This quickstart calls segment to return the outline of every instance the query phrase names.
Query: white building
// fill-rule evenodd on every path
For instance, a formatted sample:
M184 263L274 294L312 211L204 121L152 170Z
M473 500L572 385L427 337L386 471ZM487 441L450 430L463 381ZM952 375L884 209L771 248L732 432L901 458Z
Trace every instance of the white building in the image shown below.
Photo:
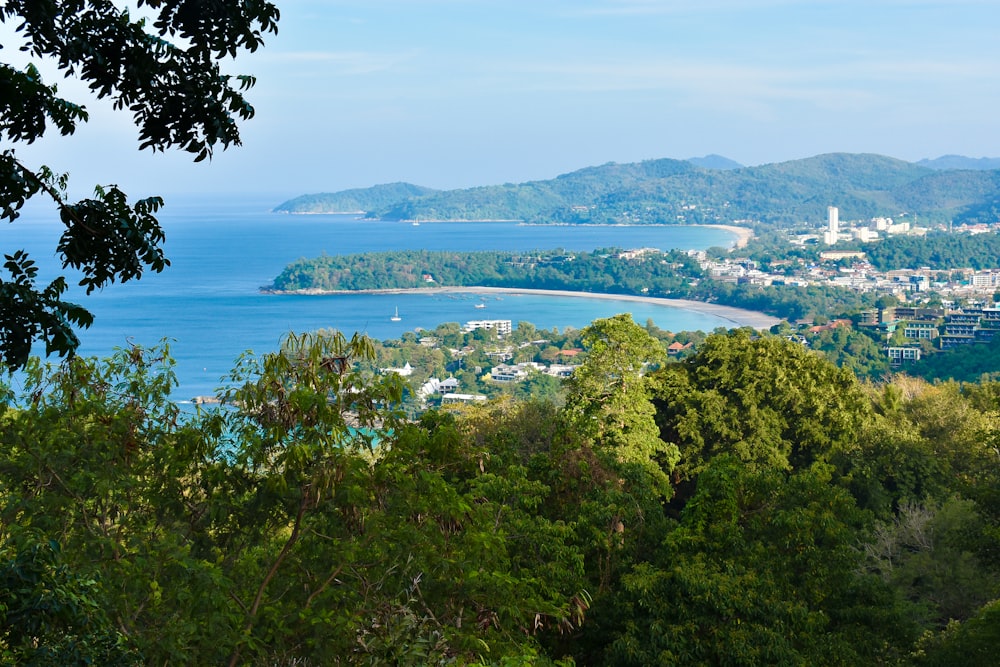
M386 368L380 369L383 374L395 373L403 377L408 377L413 374L413 369L407 361L403 368Z
M919 361L921 358L921 349L918 347L887 347L886 351L891 363L897 365L906 362Z
M431 378L420 387L417 391L417 395L423 400L434 394L443 394L455 392L459 387L459 379L452 377L442 380L435 378Z
M970 284L973 288L980 289L993 289L1000 285L1000 272L988 271L981 271L972 275L970 279Z
M579 367L578 365L555 364L551 364L545 371L546 374L560 378L566 378L571 377L575 369Z
M871 242L879 239L877 232L867 227L859 227L852 230L852 234L854 238L864 243Z
M830 206L828 209L828 227L824 234L824 243L827 245L835 245L839 239L839 211L837 207Z
M886 231L894 224L892 218L884 217L877 217L872 219L874 226L877 231Z
M512 320L476 320L476 321L467 321L463 328L463 332L468 333L478 329L495 330L499 336L509 335L512 331Z
M535 362L526 362L513 365L498 365L492 368L490 372L491 381L502 383L516 382L524 380L533 372L544 371L544 366Z

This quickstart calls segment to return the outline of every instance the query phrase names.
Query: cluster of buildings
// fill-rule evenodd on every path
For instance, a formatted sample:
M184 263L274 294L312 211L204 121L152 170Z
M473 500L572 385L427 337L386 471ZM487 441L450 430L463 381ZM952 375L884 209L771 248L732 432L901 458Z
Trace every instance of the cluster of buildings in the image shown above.
M964 345L992 341L1000 332L1000 308L978 307L968 307L958 310L947 311L941 308L895 307L862 312L858 326L873 328L888 338L899 339L894 334L901 331L906 344L886 346L886 352L891 362L896 365L907 362L920 360L925 345L929 344L941 349L948 349Z
M484 378L499 385L507 385L522 382L539 373L562 379L571 376L577 365L553 363L545 364L536 362L504 363L514 358L515 349L511 344L482 351L494 364ZM435 395L440 395L442 405L461 403L473 403L487 400L486 396L478 394L459 393L460 381L454 377L442 379L431 377L418 388L416 392L421 401L426 401ZM500 340L513 332L512 320L475 320L466 322L462 329L463 333L470 333L477 330L486 330L495 331ZM381 373L396 373L404 377L410 377L414 371L408 362L402 368L380 368ZM436 347L440 342L431 336L419 339L419 344L430 347ZM450 350L454 358L461 358L471 352L472 348ZM524 342L522 346L547 344L547 340ZM568 350L563 353L571 358L578 350Z
M887 236L917 232L916 228L912 230L909 222L895 223L892 218L884 217L877 217L862 225L854 225L842 230L840 226L839 211L838 207L830 206L827 210L827 226L822 235L822 240L825 245L834 245L841 241L858 240L862 242L870 242L878 240L881 234ZM817 237L810 235L804 235L796 238L793 242L803 244Z
M770 271L762 271L755 261L733 257L717 261L707 260L703 253L695 253L703 270L715 280L740 284L809 286L814 285L839 287L863 293L869 292L896 296L902 300L908 300L920 293L933 291L950 300L975 299L991 295L1000 290L1000 267L977 271L970 268L957 268L946 271L934 270L927 267L879 272L866 260L865 253L858 251L825 251L820 254L821 263L793 268L792 262L771 262Z

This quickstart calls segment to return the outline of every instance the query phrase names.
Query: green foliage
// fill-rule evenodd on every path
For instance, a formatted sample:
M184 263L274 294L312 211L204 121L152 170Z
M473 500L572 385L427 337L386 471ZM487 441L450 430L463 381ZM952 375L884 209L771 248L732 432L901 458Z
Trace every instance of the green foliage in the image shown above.
M328 663L333 656L355 663L423 664L472 661L479 655L531 655L542 635L577 628L588 605L575 531L537 512L549 492L515 456L496 457L466 439L447 416L430 415L418 425L401 423L395 410L402 392L397 377L370 377L357 362L373 353L368 339L329 336L289 338L280 353L242 357L232 375L233 387L223 395L230 408L200 413L183 422L168 396L173 380L169 359L156 350L131 349L104 363L78 358L58 370L31 364L22 408L4 413L0 457L0 537L6 541L30 529L42 539L61 538L66 571L80 578L79 593L107 612L108 627L120 628L147 664L272 664L282 662ZM36 640L53 645L74 635L46 625ZM94 615L95 628L78 634L97 646L100 615Z
M927 355L907 369L910 374L929 380L950 380L973 383L993 379L1000 378L1000 336L988 342L959 346Z
M809 470L788 474L774 469L754 471L729 454L716 457L700 475L697 493L686 506L677 529L671 532L649 562L638 564L624 579L618 607L623 615L601 663L623 665L678 664L730 664L753 665L794 664L833 665L877 664L893 657L893 646L913 635L913 627L895 612L888 589L874 577L858 574L859 554L852 544L866 517L856 509L849 495L830 485L823 475Z
M611 450L619 465L643 467L658 483L659 490L666 498L671 494L668 475L679 457L677 447L661 440L654 419L655 410L650 399L650 390L645 371L648 366L662 364L666 357L664 347L644 329L633 322L629 314L621 314L610 318L596 320L583 331L583 342L587 355L585 361L566 382L567 392L566 408L572 423L578 433L593 439L596 445Z
M774 336L754 337L746 330L735 331L708 337L694 357L663 367L654 377L656 417L664 441L678 445L681 456L675 475L678 481L696 477L710 459L722 453L730 453L751 469L801 469L830 458L834 453L853 449L861 429L872 411L854 376L800 345Z
M754 285L737 285L708 280L704 280L687 294L688 298L720 303L729 306L764 312L789 321L811 320L818 316L838 315L869 307L874 303L874 295L833 286L811 285L804 287L781 285L758 286Z
M966 650L975 662L997 647L992 618L1000 577L1000 495L997 490L998 394L995 386L932 385L899 375L882 385L862 385L817 353L775 337L757 337L746 330L712 334L688 359L668 364L656 331L623 315L599 321L556 342L586 348L584 364L567 387L566 404L509 397L406 420L399 409L403 391L399 377L374 375L375 342L328 332L288 338L278 353L242 356L218 407L183 416L171 400L172 364L165 349L128 348L106 361L76 358L57 367L31 360L18 399L5 387L0 415L0 658L15 664L481 664L512 665L629 664L955 664ZM450 325L435 335L460 336Z
M206 477L201 472L217 451L210 421L200 429L178 425L178 409L167 397L174 384L172 363L163 350L131 348L104 362L79 358L56 369L32 361L27 368L21 408L5 411L0 439L0 538L17 540L26 530L37 536L36 541L58 540L61 563L74 578L96 582L87 589L91 601L106 612L111 626L120 629L145 659L176 661L186 655L197 655L210 662L221 660L214 643L224 641L225 578L217 563L198 554L191 541L204 511ZM208 627L214 636L203 635Z
M944 502L954 493L979 494L994 485L994 478L989 473L996 459L994 447L998 429L993 410L983 410L963 395L959 386L953 382L936 385L902 375L881 386L868 388L875 414L860 434L857 448L838 459L845 474L845 481L861 505L885 517L905 503Z
M353 213L365 212L387 208L404 199L432 195L438 191L406 183L392 183L369 188L348 190L335 193L324 193L300 196L281 204L274 209L275 212L295 213Z
M35 286L38 270L34 262L22 250L6 256L7 260L4 265L11 277L8 281L0 280L0 341L0 357L5 364L13 369L25 365L33 341L39 339L44 342L46 354L56 353L62 356L69 354L79 346L79 340L71 325L88 327L92 322L92 316L83 307L60 299L67 287L65 280L61 278L56 279L45 288L40 290Z
M872 540L865 544L867 567L914 605L914 613L920 615L924 624L943 628L950 620L964 621L977 613L982 606L1000 593L1000 573L992 572L976 556L968 536L978 534L984 527L972 501L952 497L940 504L931 502L923 506L904 501L893 520L877 524Z
M46 544L31 542L30 535L19 534L16 543L12 540L0 546L0 659L6 664L59 667L93 665L123 666L140 664L137 655L129 649L127 639L111 624L98 600L96 580L78 575L62 563L59 544L53 540Z
M817 336L808 338L811 349L821 352L838 367L848 369L857 377L877 379L885 376L889 371L888 359L881 346L866 333L848 326L840 326L820 332Z
M398 193L397 201L390 201L394 186L377 186L368 190L306 196L278 207L312 213L364 209L372 216L385 219L456 220L521 220L536 222L646 224L704 224L755 221L764 225L800 224L803 220L823 221L827 202L836 202L844 219L864 219L904 210L920 216L921 221L980 220L995 208L1000 177L996 171L938 171L878 155L840 153L762 166L725 170L698 168L690 162L664 159L627 164L610 163L565 174L549 180L438 192Z
M920 649L915 657L914 664L920 667L947 667L960 664L969 667L990 667L996 663L998 649L1000 649L1000 601L994 601L984 606L973 618L963 622L952 622L943 632L935 634L928 633L921 642Z
M993 268L1000 253L1000 234L960 234L930 233L924 236L894 236L865 247L867 259L877 271L884 271L928 267L933 270L947 270L968 267L978 270Z
M108 1L11 0L0 7L0 22L13 24L23 52L36 61L50 61L62 72L84 83L97 99L109 98L117 111L127 107L138 130L139 147L160 151L175 147L192 154L196 162L210 157L217 146L240 145L237 122L250 119L255 112L242 95L254 82L253 77L221 75L219 62L242 51L254 51L262 45L262 33L275 32L278 10L269 2L216 1L193 12L183 0L145 0L154 19L133 19L128 10ZM58 175L46 166L31 167L19 159L13 147L0 151L0 218L15 221L26 201L41 193L52 200L66 229L56 248L64 267L80 268L88 293L113 281L137 279L145 270L162 271L168 264L160 248L165 236L154 215L163 203L158 197L144 198L129 207L126 195L113 186L95 188L95 196L75 203L67 199L68 175ZM25 365L34 339L44 339L47 353L70 356L79 344L73 326L89 326L91 315L77 305L60 300L66 284L61 277L42 290L36 287L23 251L6 256L10 280L0 280L0 343L5 363L15 368ZM59 97L55 86L43 83L37 66L31 62L22 70L0 62L0 136L13 144L29 144L44 137L50 125L65 137L90 118L84 106Z
M274 280L273 288L279 290L356 290L427 287L422 275L431 274L437 286L490 286L572 290L627 294L669 295L681 290L688 280L702 276L699 266L684 253L657 254L629 260L614 257L616 251L608 249L570 255L561 250L527 253L491 251L467 252L421 251L401 251L340 256L325 255L312 259L302 259L292 263Z

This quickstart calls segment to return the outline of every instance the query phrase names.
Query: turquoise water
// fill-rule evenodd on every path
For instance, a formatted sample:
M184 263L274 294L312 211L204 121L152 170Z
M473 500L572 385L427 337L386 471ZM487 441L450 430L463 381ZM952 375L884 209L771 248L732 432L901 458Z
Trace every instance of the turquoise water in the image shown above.
M259 353L275 349L285 334L327 328L364 332L378 339L394 338L417 328L432 328L441 323L489 318L531 322L541 328L583 327L594 319L629 311L640 324L649 319L667 330L708 330L733 323L718 317L670 307L627 302L533 295L488 296L485 309L474 308L480 297L462 294L344 295L316 296L270 295L259 293L289 262L301 257L403 249L462 250L527 250L560 248L579 251L611 246L698 249L732 243L732 233L720 229L676 226L612 227L525 226L514 223L409 223L360 221L351 216L316 215L296 216L269 213L275 201L169 201L160 216L168 237L164 248L173 265L163 273L144 276L141 281L111 286L88 297L74 294L97 317L93 327L81 333L83 354L103 356L128 343L148 345L170 338L180 384L177 398L213 394L238 354L249 348ZM53 253L61 226L48 211L32 209L14 224L0 226L0 244L5 254L26 246L48 278L58 275L59 267ZM398 322L389 321L396 307L402 319Z

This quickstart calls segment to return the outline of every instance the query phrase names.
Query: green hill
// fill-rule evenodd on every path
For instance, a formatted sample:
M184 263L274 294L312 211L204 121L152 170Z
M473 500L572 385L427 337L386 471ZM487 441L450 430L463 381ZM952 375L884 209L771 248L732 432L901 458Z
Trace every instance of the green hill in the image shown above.
M837 205L844 220L908 214L924 222L979 221L993 213L1000 198L1000 170L939 170L880 155L836 153L761 166L724 169L701 167L691 161L664 159L624 164L611 163L582 169L547 180L440 191L400 183L325 195L309 195L284 203L275 210L303 213L318 212L364 211L371 217L401 220L462 220L517 219L535 223L684 224L729 223L758 224L823 223L827 206Z
M304 214L309 213L346 213L365 212L385 208L405 199L427 195L437 192L433 189L405 183L391 183L367 188L346 190L334 193L323 193L303 195L282 203L273 210L279 212Z

